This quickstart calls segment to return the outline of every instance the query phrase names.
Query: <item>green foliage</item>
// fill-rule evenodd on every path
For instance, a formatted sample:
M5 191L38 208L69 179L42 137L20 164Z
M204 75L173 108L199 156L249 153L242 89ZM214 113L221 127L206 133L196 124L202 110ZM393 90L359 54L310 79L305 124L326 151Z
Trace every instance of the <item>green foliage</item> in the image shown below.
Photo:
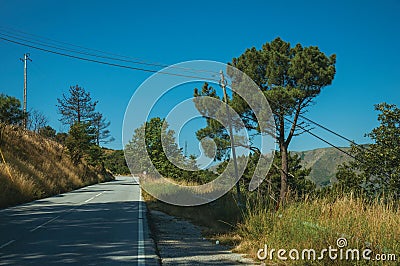
M40 135L47 138L54 139L56 138L56 130L54 129L50 126L45 126L40 128L39 129L38 131L39 135Z
M21 110L21 105L20 101L16 98L8 95L0 94L0 123L9 124L20 125L23 120L25 116L22 109Z
M87 161L89 165L96 166L105 166L103 165L104 159L104 153L102 149L99 146L92 144L86 152L87 156Z
M341 165L338 169L337 178L339 183L335 186L345 192L350 192L365 193L371 197L375 197L384 195L399 198L400 192L400 110L396 105L384 103L375 105L375 109L380 112L378 118L380 125L372 130L367 136L375 142L363 148L357 146L353 146L351 151L357 160Z
M64 93L62 99L57 99L59 112L62 116L60 120L65 124L70 125L70 130L68 136L58 134L55 136L57 141L66 145L73 161L77 164L86 154L86 158L89 164L94 165L101 165L103 168L104 158L103 150L99 147L100 143L107 143L113 140L108 129L110 122L107 122L101 113L95 112L95 108L98 102L92 100L90 93L85 91L85 89L77 85L70 87L68 97Z
M303 198L307 195L311 195L314 191L316 187L315 183L309 180L310 168L304 168L301 163L301 159L299 155L294 153L289 153L288 158L289 174L291 178L288 181L288 185L292 194L299 198ZM276 152L271 168L266 178L259 187L257 193L263 195L264 200L260 200L260 204L262 202L273 207L275 206L271 199L276 202L279 198L281 182L280 175L281 177L281 170L279 166L281 163L281 153ZM259 160L259 153L254 153L249 156L248 163L242 178L245 192L252 178L254 171ZM225 168L227 163L225 162L219 166L217 171L222 172ZM246 196L251 197L251 192Z
M111 137L110 130L106 129L110 126L110 122L105 119L101 113L97 112L93 114L93 117L91 122L93 129L94 127L95 135L95 140L97 145L99 146L101 142L102 143L105 144L113 141L114 139L115 138Z
M335 74L335 68L336 56L332 54L329 58L315 46L303 47L300 43L293 47L289 43L277 38L270 43L264 44L260 50L254 48L248 49L239 57L232 60L232 65L245 73L256 82L265 95L269 102L276 122L276 136L282 156L281 165L281 192L280 197L281 202L285 196L290 177L286 174L289 170L288 161L288 147L293 137L304 132L299 130L298 118L312 102L314 98L318 95L323 87L331 84ZM258 129L257 119L245 101L238 94L233 94L232 105L241 115L245 119L248 129ZM294 122L291 124L286 122L287 118ZM307 126L303 124L302 127Z
M174 132L170 130L164 125L164 120L159 118L153 118L148 122L147 122L139 128L135 130L132 140L127 145L125 149L128 155L127 158L135 161L128 161L128 164L133 172L141 173L142 171L150 172L151 166L146 164L149 162L144 158L149 157L157 170L163 175L172 178L179 178L179 172L175 166L169 161L163 149L161 141L161 134L165 135L165 144L170 150L175 149L175 154L181 154L181 149L180 151L173 137ZM140 143L145 140L147 150L141 150L142 146Z
M71 126L67 137L65 140L65 144L68 150L72 160L76 166L85 154L89 151L94 142L93 132L90 127L89 123L76 123Z
M114 150L116 151L112 151L105 155L104 162L104 166L114 174L121 175L131 174L130 173L130 171L127 165L125 158L124 151L122 150Z
M293 135L295 127L291 126L287 127L284 118L289 117L296 122L299 114L303 111L320 92L323 87L331 84L335 74L335 63L336 59L335 55L328 57L315 46L303 47L299 44L294 47L279 38L277 38L270 43L263 44L262 49L258 50L254 48L248 49L239 57L232 60L232 65L244 72L255 81L264 93L270 104L271 108L276 120L277 131L279 144L288 146ZM249 112L249 108L242 98L234 93L232 102L234 106L245 114L250 124L253 124L253 128L257 128L257 121L253 114ZM290 128L290 130L286 138L286 128Z
M68 134L66 133L60 132L62 133L57 133L55 137L55 140L59 143L63 145L65 144L66 139L68 136Z
M316 96L320 93L322 88L331 84L335 74L336 55L332 55L328 57L315 46L305 47L299 44L293 47L289 43L277 38L271 42L264 44L259 51L255 48L247 49L239 58L233 58L231 65L246 73L260 88L269 101L276 123L276 136L282 156L281 165L281 202L286 195L287 185L292 181L287 181L289 168L288 147L293 137L304 132L299 130L299 126L304 128L305 124L298 125L298 118L312 102ZM226 154L230 143L227 132L220 123L207 119L207 127L196 132L199 139L206 137L213 138L217 144L217 159L221 159ZM248 130L260 134L260 127L254 113L244 99L234 92L232 98L228 99L228 103L239 115ZM194 96L207 96L218 98L215 89L205 84L201 91L195 89ZM195 101L197 109L204 115L209 111L202 104ZM228 68L228 75L232 75L233 82L240 84L240 78L235 81L235 73ZM287 123L287 119L292 120L293 124ZM254 147L249 147L254 151Z
M299 155L290 153L288 155L288 172L290 177L292 177L288 179L288 186L291 192L298 196L298 197L303 198L307 195L311 195L317 186L311 181L308 177L311 171L311 168L304 168L301 163L301 159ZM278 195L278 187L280 187L280 180L281 170L278 166L280 165L281 159L281 154L277 152L274 158L273 165L268 175L271 181L276 184L275 188L275 192L276 198Z
M204 116L206 120L207 126L201 129L196 132L196 136L198 140L209 138L213 140L216 146L217 150L216 149L215 159L218 160L226 159L228 155L228 150L230 147L230 138L228 133L226 129L217 121L208 117L210 113L212 113L216 110L209 110L214 107L203 103L202 98L194 98L194 102L197 109ZM195 97L206 96L221 100L217 95L215 89L207 84L209 83L205 83L200 91L195 87L194 94ZM214 157L214 151L213 146L207 146L205 141L202 146L207 156Z
M164 119L157 118L153 118L148 122L144 123L141 127L135 130L131 141L126 145L125 150L128 165L133 173L141 173L144 171L152 175L151 169L153 168L148 164L147 155L150 158L152 163L159 173L166 177L182 181L204 183L212 179L216 176L210 172L201 170L195 171L189 171L181 169L168 160L167 153L177 165L184 165L193 164L193 158L188 160L183 156L182 151L175 142L174 131L168 129L167 123L164 123ZM146 146L146 150L143 149L141 144L144 139ZM161 141L162 134L164 139L163 144Z
M92 120L94 115L95 107L97 105L97 101L93 102L91 98L90 93L85 91L85 89L77 85L75 86L71 86L69 90L69 97L63 94L61 99L59 98L57 99L59 112L62 116L60 120L65 124L72 126L74 124L84 122L88 122Z

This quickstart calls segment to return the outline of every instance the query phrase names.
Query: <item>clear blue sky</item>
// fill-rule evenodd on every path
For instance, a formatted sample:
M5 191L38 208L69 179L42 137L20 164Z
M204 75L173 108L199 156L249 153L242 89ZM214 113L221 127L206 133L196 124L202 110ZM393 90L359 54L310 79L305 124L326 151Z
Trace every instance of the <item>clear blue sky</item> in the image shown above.
M306 115L332 129L360 143L368 142L364 135L377 125L376 114L372 105L384 101L400 105L399 65L400 59L399 47L400 39L400 0L378 1L155 1L40 1L0 0L0 26L10 28L86 47L139 58L148 61L172 64L189 60L202 59L228 62L252 46L260 48L262 44L279 36L292 44L315 45L328 55L335 53L337 57L337 73L332 85L325 88ZM69 86L79 84L91 93L94 99L99 100L98 108L112 123L110 129L116 140L107 147L122 149L121 132L125 109L134 91L151 74L137 71L115 68L58 56L0 41L0 92L22 99L23 79L23 64L18 60L28 51L33 61L29 66L29 84L28 107L42 111L50 118L50 125L58 131L66 130L58 120L56 99L68 91ZM312 137L304 135L293 140L290 150L303 150L327 146ZM338 145L346 144L330 136L328 139ZM320 131L315 132L325 137Z

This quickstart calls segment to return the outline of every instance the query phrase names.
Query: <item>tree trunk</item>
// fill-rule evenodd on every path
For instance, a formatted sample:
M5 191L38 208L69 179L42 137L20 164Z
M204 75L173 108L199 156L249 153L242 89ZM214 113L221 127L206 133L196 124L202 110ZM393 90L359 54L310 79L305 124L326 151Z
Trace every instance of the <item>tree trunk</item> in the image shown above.
M287 190L287 185L288 165L288 156L287 145L283 144L280 145L281 161L281 178L280 197L279 204L277 208L280 206L284 207L285 201Z

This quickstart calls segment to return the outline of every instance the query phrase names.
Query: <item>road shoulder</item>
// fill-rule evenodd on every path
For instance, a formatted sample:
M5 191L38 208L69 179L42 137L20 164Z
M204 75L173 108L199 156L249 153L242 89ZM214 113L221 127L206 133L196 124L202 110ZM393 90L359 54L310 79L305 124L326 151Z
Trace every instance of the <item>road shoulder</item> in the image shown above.
M162 265L256 265L250 258L244 258L241 254L233 253L229 247L218 245L214 242L204 238L201 233L202 228L191 223L185 220L168 215L160 211L153 210L149 210L150 214L150 221L155 239Z

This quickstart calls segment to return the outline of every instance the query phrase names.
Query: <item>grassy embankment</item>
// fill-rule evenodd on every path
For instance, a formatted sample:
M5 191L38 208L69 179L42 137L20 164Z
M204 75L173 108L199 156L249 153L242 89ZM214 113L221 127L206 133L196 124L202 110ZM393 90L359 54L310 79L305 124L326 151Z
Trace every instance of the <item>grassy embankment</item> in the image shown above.
M398 263L400 259L400 211L397 204L380 201L368 202L362 199L349 196L338 197L334 200L322 199L306 200L290 203L284 208L275 213L262 206L256 206L246 212L241 223L237 225L235 232L241 240L235 251L244 252L255 257L259 248L263 248L266 243L269 250L283 248L287 250L294 249L300 250L312 248L317 251L317 259L322 249L337 248L337 238L346 238L348 245L342 249L344 253L348 249L359 249L360 253L367 248L372 250L371 258L374 258L374 254L396 254ZM326 253L323 260L313 262L319 265L371 265L371 261L359 260L361 261L331 260ZM286 263L279 260L271 262L268 258L265 262L276 263L278 262L283 265L295 265L295 261L289 259ZM307 265L306 261L299 260L296 265ZM399 265L394 262L387 262L383 265Z
M171 215L188 219L197 224L207 228L203 233L213 239L217 239L222 243L234 246L234 250L241 253L246 253L257 261L256 255L258 250L267 244L269 249L297 249L315 249L317 259L322 248L337 248L337 239L343 237L347 239L349 245L343 250L357 248L362 250L369 247L376 254L380 253L397 255L397 259L400 260L400 210L393 202L385 203L381 201L370 202L350 196L338 196L334 199L325 198L296 201L289 201L286 206L275 212L273 206L269 207L247 194L248 199L246 208L239 208L236 203L234 195L230 193L211 203L197 207L182 207L174 206L158 201L146 193L143 193L149 208L163 211ZM318 265L371 265L366 261L331 260L326 254L323 260L316 260L312 263ZM285 261L278 260L275 253L273 262L268 259L264 261L267 265L309 265L311 261L303 260L295 261L291 260ZM396 262L385 262L384 265L396 265Z
M177 206L165 203L158 200L143 190L143 197L149 209L162 211L171 215L188 219L196 224L204 227L203 233L208 236L212 237L216 235L229 233L241 219L242 214L232 193L229 193L213 202L203 205L191 207L185 207ZM155 182L152 186L153 191L162 192L171 195L175 194L173 188L167 185L160 185ZM190 182L186 182L170 180L171 182L180 184L186 186L192 186L197 184Z
M94 168L83 163L76 166L71 161L64 146L52 140L44 138L33 132L24 130L18 127L0 125L0 148L4 157L4 162L0 155L0 208L11 206L62 193L88 185L109 180L113 178L110 174L102 172Z

